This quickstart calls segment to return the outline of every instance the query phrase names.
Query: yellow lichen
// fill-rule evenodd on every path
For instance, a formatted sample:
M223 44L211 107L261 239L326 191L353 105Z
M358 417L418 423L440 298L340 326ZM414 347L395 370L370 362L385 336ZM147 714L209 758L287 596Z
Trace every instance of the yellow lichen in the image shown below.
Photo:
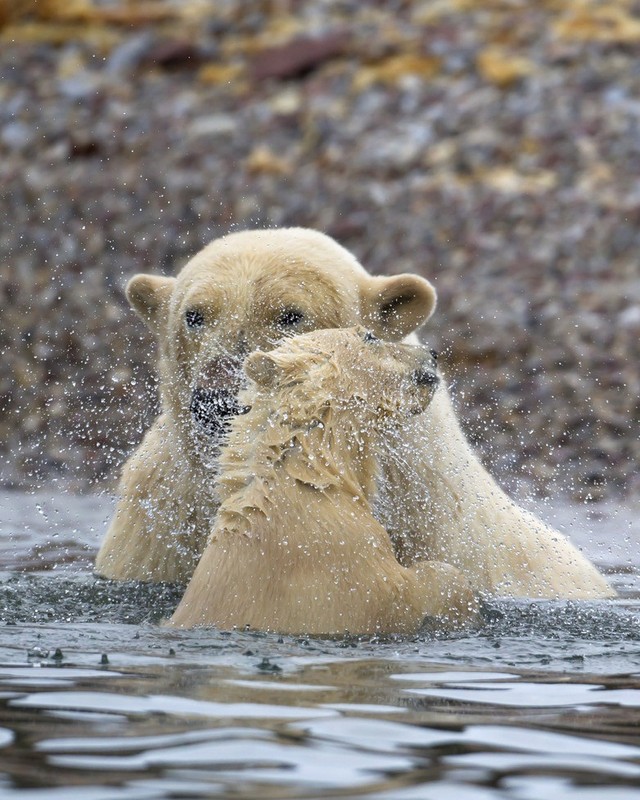
M426 56L414 53L401 53L386 58L376 63L362 67L355 75L353 81L353 87L355 91L363 91L374 83L393 84L408 76L413 76L421 78L431 78L437 74L440 68L441 62L439 58L432 56Z
M634 43L640 41L640 19L630 14L624 9L619 6L609 4L598 7L591 7L587 6L571 10L561 17L553 26L557 37L582 41L598 41L608 43Z
M535 66L529 59L520 56L500 46L494 45L484 48L478 55L476 61L477 69L484 79L501 87L507 87L533 73Z

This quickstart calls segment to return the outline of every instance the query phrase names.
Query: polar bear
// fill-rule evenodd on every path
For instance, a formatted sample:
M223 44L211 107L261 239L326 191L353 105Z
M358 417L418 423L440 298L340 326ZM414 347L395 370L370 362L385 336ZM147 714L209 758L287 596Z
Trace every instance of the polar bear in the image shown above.
M461 572L446 564L421 560L408 569L397 562L388 533L373 516L371 503L376 491L378 442L387 430L424 411L434 395L438 380L434 358L424 347L384 342L362 327L316 331L288 339L272 352L254 352L245 361L245 372L255 386L241 393L239 402L250 411L233 419L227 445L222 449L217 489L221 504L215 526L185 594L169 623L174 626L214 625L222 630L242 626L291 634L381 634L417 632L427 615L446 627L457 627L475 618L478 603Z
M285 336L323 328L364 325L383 340L402 340L424 325L435 308L436 294L430 283L417 275L371 276L350 253L332 239L316 231L296 228L236 232L213 241L195 256L175 278L142 274L133 277L126 288L129 302L158 338L162 412L125 466L119 487L120 500L96 561L96 572L109 578L186 582L195 568L218 507L213 493L219 445L231 416L242 410L237 398L242 382L241 362L250 351L271 349ZM475 589L486 594L551 598L596 598L613 596L610 588L594 567L562 536L513 503L490 476L468 444L458 423L443 379L431 405L402 430L388 437L381 454L381 487L375 513L389 533L401 563L406 566L425 559L444 561L461 569Z
M96 559L96 572L107 578L187 583L199 558L217 509L213 493L219 444L231 416L239 411L237 395L243 380L241 369L244 356L256 349L270 349L286 336L319 328L342 327L363 323L378 335L388 339L401 339L426 321L435 306L435 292L429 282L417 276L371 277L351 254L326 235L305 229L276 229L234 233L212 242L193 258L175 278L141 274L130 279L126 295L133 308L156 335L159 346L159 371L162 412L124 467L115 514Z

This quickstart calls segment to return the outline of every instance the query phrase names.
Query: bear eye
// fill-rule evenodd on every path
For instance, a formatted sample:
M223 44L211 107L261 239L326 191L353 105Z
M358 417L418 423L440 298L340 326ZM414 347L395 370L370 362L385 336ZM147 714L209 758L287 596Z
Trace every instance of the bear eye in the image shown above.
M378 337L370 331L366 331L363 337L364 342L370 343L371 342L376 342L380 341Z
M198 329L204 326L204 315L199 311L195 309L188 309L185 313L185 321L188 328L193 329Z
M300 311L296 309L286 309L276 318L276 325L279 327L284 329L292 327L300 323L304 318L304 314Z
M437 361L439 356L439 352L434 349L430 349L430 353L434 361Z

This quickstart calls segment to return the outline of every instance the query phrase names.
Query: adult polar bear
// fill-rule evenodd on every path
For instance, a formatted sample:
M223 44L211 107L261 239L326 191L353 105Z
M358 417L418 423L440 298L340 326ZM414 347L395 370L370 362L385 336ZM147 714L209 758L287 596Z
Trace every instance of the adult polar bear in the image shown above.
M128 301L158 338L162 412L125 466L119 489L120 500L96 561L96 571L107 578L188 582L206 542L217 508L214 489L217 447L230 415L242 411L237 400L243 359L250 351L272 349L283 336L323 328L365 325L383 339L398 340L410 335L429 318L435 306L435 291L429 282L415 275L372 277L348 251L320 232L296 228L236 232L214 241L192 258L175 279L142 274L133 277L127 287ZM427 411L401 430L381 455L381 494L375 512L391 536L399 560L405 567L424 559L443 561L460 568L475 589L488 595L554 598L600 598L614 595L598 571L562 536L513 503L485 470L461 433L444 381Z

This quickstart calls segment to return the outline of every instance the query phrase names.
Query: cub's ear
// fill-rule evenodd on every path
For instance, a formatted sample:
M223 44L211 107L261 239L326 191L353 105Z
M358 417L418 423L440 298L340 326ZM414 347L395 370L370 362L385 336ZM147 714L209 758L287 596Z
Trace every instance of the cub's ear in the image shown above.
M245 374L259 386L265 388L273 388L281 378L283 373L282 368L270 354L262 351L255 351L246 357L243 366Z
M139 274L131 278L126 287L126 296L129 303L134 310L142 319L152 331L156 332L160 323L160 312L166 305L172 293L176 278L155 276L147 274Z
M364 287L361 300L363 320L364 324L371 328L376 335L388 340L400 340L424 324L434 311L436 304L436 293L434 287L426 279L409 273L388 277L371 277Z

